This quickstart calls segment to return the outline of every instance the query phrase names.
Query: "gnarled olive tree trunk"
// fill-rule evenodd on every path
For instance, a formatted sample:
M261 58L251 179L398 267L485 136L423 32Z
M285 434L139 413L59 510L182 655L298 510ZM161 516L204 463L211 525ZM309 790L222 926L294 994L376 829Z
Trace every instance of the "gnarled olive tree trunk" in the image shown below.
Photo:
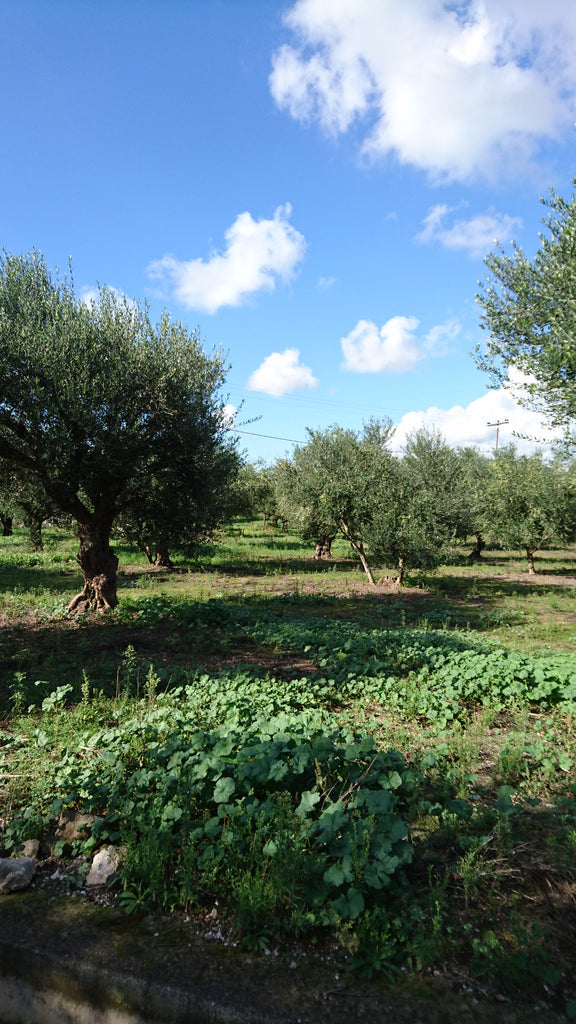
M397 570L397 574L395 582L397 589L401 589L404 583L405 569L404 563L404 559L401 555L398 560Z
M165 545L159 544L156 547L156 557L154 563L156 567L169 569L174 568L174 564L171 560L168 548Z
M486 546L481 534L480 532L475 533L476 541L475 545L469 555L470 561L480 561L482 558L482 552Z
M335 539L334 536L323 535L317 542L314 554L314 560L318 560L331 557L331 547L332 541Z
M43 546L42 532L43 518L31 517L26 524L28 526L30 541L34 551L43 551Z
M2 536L7 537L12 536L13 530L12 531L13 521L12 516L0 512L0 525L2 528Z
M80 542L80 549L77 557L84 579L84 589L74 597L68 606L68 611L87 611L92 610L103 612L117 606L117 571L119 562L109 543L113 519L113 515L99 516L93 515L86 521L77 523Z

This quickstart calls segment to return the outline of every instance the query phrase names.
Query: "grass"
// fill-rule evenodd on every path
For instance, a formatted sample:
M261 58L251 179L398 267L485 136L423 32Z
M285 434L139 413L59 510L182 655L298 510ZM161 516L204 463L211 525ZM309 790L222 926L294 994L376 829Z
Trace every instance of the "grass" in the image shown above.
M412 573L402 593L384 584L371 590L343 543L333 544L334 560L316 564L297 538L255 523L237 523L198 563L169 573L151 570L139 553L121 546L120 606L102 619L68 617L65 603L79 588L74 539L61 530L46 530L44 553L31 553L23 533L0 539L2 643L0 649L0 853L14 851L24 839L39 838L42 856L87 857L102 843L122 843L127 849L117 901L130 913L156 906L173 913L201 914L218 899L229 933L251 949L312 942L362 976L439 973L482 990L571 1014L576 1012L576 784L576 657L573 653L576 551L545 552L538 563L539 575L529 578L520 554L490 551L479 566L470 566L460 549L436 574ZM92 826L72 843L62 841L58 816L90 813Z

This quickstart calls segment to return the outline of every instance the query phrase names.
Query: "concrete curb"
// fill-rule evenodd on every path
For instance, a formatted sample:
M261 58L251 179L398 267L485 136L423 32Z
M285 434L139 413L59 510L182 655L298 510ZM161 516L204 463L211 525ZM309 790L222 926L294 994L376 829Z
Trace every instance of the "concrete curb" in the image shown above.
M87 903L80 898L55 896L46 890L35 889L0 897L0 1024L351 1024L378 1024L385 1021L401 1024L560 1024L566 1018L546 1010L492 1002L472 992L461 992L436 979L391 987L378 983L364 983L338 973L334 964L303 957L295 964L222 946L196 933L192 926L171 918L127 918L114 908Z

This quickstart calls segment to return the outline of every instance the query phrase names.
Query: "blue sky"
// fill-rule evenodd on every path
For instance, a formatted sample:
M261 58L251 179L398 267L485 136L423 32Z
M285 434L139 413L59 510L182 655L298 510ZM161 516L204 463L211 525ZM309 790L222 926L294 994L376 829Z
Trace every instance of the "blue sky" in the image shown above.
M230 363L226 391L244 426L240 444L251 460L273 461L306 440L306 431L335 423L358 430L369 417L389 416L398 427L393 447L401 450L407 430L436 425L452 444L474 444L489 452L496 433L487 423L508 418L499 440L512 441L512 431L539 435L542 425L504 392L490 392L470 353L482 338L475 295L487 250L514 239L533 255L544 210L538 200L551 187L568 196L576 170L576 4L569 0L214 0L4 0L0 6L0 243L11 253L40 249L51 266L65 268L71 255L76 289L87 296L100 282L149 303L156 319L165 307L192 328L198 326L206 348L221 347Z

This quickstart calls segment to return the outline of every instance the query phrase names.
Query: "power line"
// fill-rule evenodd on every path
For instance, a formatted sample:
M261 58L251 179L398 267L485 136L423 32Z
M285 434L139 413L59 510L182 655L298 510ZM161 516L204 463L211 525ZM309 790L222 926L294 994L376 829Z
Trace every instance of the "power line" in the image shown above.
M299 440L292 439L281 437L243 430L236 428L226 428L233 432L239 433L245 435L285 441L296 444L305 444L306 442Z

